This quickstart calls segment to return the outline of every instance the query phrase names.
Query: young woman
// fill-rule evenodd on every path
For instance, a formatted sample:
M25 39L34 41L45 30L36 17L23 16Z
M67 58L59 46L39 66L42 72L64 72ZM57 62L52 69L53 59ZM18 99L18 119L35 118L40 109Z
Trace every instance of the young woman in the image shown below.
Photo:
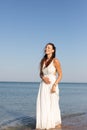
M36 129L45 129L56 128L60 128L61 126L61 117L59 105L59 91L58 84L60 81L62 77L62 72L60 63L58 59L56 57L55 59L56 48L53 43L48 43L45 47L45 54L40 63L40 76L42 80L41 81L39 90L37 98L36 111Z

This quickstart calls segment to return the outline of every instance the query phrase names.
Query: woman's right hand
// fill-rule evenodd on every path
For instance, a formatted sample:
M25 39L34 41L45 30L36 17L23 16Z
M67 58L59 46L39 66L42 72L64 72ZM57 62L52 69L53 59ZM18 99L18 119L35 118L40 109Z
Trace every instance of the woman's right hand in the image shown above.
M42 80L47 84L50 84L51 83L48 77L43 76Z

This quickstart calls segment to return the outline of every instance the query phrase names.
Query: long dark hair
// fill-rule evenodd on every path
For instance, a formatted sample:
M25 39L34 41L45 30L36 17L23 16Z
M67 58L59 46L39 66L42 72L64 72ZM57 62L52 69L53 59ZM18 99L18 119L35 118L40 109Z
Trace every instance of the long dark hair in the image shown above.
M44 52L45 53L45 50L48 45L51 45L54 51L52 54L51 58L49 59L45 67L47 67L52 61L54 57L55 59L56 53L56 48L54 44L52 43L47 43L45 47ZM44 62L45 61L47 60L47 55L46 53L41 60L40 65L40 77L43 76L42 69Z

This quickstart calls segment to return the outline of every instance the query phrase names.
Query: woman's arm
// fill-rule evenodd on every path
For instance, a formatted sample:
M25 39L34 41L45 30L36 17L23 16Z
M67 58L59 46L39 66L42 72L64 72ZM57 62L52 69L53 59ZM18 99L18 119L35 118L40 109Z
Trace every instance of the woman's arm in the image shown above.
M56 69L56 71L58 75L56 80L52 87L51 92L52 93L54 93L56 90L56 86L60 81L62 78L62 71L61 66L59 60L55 58L54 61L54 65Z
M54 65L56 69L58 75L56 80L54 84L56 85L57 84L61 81L62 77L62 71L60 63L58 59L56 58L54 58Z

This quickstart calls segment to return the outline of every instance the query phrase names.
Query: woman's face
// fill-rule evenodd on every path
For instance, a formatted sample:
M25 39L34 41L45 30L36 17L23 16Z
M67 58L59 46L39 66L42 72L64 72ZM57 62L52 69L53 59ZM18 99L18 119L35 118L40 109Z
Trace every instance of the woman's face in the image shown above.
M45 54L52 54L54 51L52 45L50 45L48 44L45 48Z

